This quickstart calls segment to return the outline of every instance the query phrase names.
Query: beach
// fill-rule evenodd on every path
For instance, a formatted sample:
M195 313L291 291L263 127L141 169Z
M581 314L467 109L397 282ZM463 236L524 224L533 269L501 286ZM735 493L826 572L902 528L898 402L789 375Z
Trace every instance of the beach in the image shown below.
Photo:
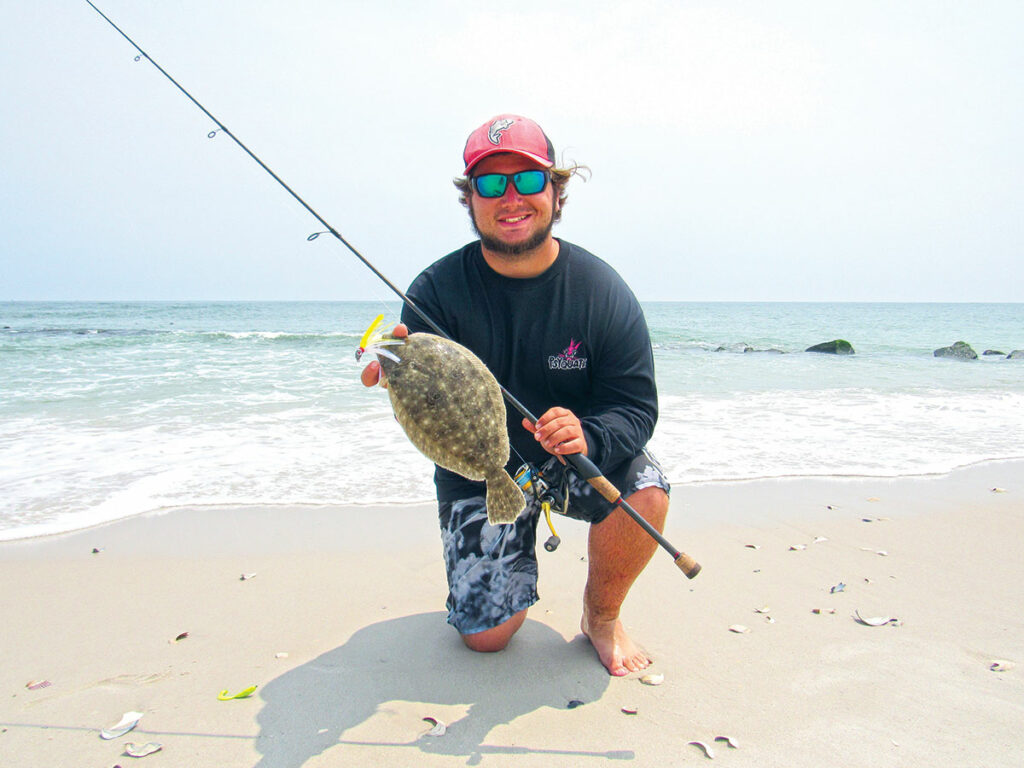
M665 535L704 565L696 580L687 580L660 550L634 586L621 618L656 660L649 672L665 676L658 687L608 676L577 628L586 569L586 526L555 517L562 545L555 553L539 552L541 598L506 651L488 655L466 651L444 618L445 583L433 505L189 507L137 516L76 532L0 543L2 639L0 742L3 765L294 766L599 765L611 760L646 766L699 765L708 759L693 740L710 746L719 764L737 766L1007 766L1024 764L1024 544L1024 461L996 461L927 477L778 479L677 485ZM108 741L99 736L129 712L143 713L134 731ZM138 760L124 754L125 743L161 743L162 750ZM248 698L219 700L218 693L230 695L256 685ZM427 717L447 724L445 735L427 735L434 726ZM861 618L893 619L877 627L860 623Z

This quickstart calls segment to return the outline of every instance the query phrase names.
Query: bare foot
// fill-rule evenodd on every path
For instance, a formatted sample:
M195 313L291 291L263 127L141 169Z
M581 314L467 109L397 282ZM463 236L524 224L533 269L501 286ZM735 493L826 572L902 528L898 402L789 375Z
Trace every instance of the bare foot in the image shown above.
M612 676L624 676L645 669L651 664L652 660L647 653L631 640L619 619L603 622L589 620L585 611L581 623L581 630L590 641L603 664Z

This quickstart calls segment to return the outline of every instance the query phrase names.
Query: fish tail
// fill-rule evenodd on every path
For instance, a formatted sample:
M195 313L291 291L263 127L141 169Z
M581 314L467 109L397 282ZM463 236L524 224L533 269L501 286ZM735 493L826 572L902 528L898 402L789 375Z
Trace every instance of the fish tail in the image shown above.
M515 521L526 505L525 497L517 484L503 468L490 474L486 478L486 506L488 514L488 523L493 524L509 524Z

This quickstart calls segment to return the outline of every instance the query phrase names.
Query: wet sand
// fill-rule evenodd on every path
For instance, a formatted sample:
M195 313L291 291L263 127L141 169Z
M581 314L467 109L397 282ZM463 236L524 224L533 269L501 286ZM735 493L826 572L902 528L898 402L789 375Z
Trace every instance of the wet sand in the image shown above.
M612 759L640 766L698 765L707 759L690 741L711 744L719 764L737 766L1024 765L1024 462L997 462L929 478L772 480L676 487L666 536L701 562L704 572L689 582L660 550L634 588L622 614L628 629L657 659L651 670L666 677L658 687L609 677L577 630L585 570L586 526L556 517L562 544L556 553L539 552L541 599L508 649L495 655L467 651L444 621L445 584L433 506L180 509L66 535L0 544L0 761L5 766L140 764L145 766L600 765ZM98 735L131 710L144 713L136 730L108 742ZM126 743L160 742L164 750L137 761L122 754ZM219 691L235 692L257 684L251 698L219 701ZM857 623L855 613L897 620L878 627ZM426 716L448 724L445 736L430 736ZM1016 664L1002 673L989 669L997 659ZM28 691L28 681L51 681L52 685ZM713 738L732 736L739 750Z

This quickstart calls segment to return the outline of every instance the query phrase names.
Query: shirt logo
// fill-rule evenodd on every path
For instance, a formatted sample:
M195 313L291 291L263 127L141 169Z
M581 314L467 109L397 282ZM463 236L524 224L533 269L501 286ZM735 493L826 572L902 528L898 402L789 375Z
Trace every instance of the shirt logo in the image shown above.
M558 355L551 355L548 359L549 369L554 370L582 370L586 368L587 364L587 358L581 357L577 357L577 353L582 342L571 339L569 346Z
M510 128L515 121L507 118L496 120L489 126L487 134L490 142L495 145L500 145L502 133Z

